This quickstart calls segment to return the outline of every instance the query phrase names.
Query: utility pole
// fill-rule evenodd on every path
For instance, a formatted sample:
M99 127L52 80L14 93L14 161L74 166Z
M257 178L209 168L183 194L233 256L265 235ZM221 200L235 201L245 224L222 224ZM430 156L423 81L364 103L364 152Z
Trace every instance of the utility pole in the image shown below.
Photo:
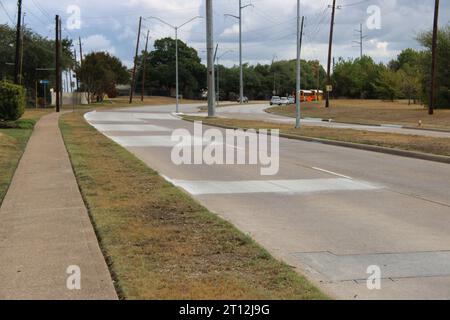
M59 48L60 66L61 66L62 48L62 20L63 19L59 18ZM64 89L62 83L63 85L63 80L62 69L60 69L60 108L62 108L64 103L63 102L63 95Z
M145 82L146 66L147 56L148 46L149 34L149 30L147 30L146 42L145 47L145 52L143 58L143 64L142 79L141 98L142 103L144 100Z
M249 4L244 6L242 6L242 0L239 0L239 16L237 16L229 14L225 14L225 16L229 16L238 19L239 23L239 53L240 73L240 104L243 104L244 92L244 83L242 55L242 9L252 6L253 8L253 4Z
M329 103L331 85L332 85L331 80L331 69L332 49L333 36L336 4L336 0L333 0L332 8L332 12L330 28L329 45L328 54L327 75L327 79L326 108L330 108L330 101Z
M82 46L81 37L79 37L79 44L80 60L80 66L82 65L83 55Z
M59 15L56 15L55 21L56 25L55 40L55 58L56 56L55 65L55 85L56 107L56 112L60 112L60 82L61 78L60 73L60 44L59 40L60 38L59 34L60 32L59 28L60 24L59 25L60 20Z
M135 89L136 75L137 62L139 46L141 33L142 19L142 17L140 17L139 22L138 33L136 47L134 62L133 72L132 75L132 81L130 89L130 96L129 103L131 104L133 101L133 94Z
M207 73L208 95L208 117L215 117L215 98L214 63L214 53L213 24L213 9L212 0L206 0L206 16L207 50Z
M22 19L21 36L21 47L20 58L19 77L19 84L22 85L23 79L23 67L24 49L24 41L25 23L25 13L24 11Z
M22 0L18 0L18 5L17 3L18 9L17 18L16 35L15 60L14 81L15 84L19 84L19 77L20 51L21 46L20 44L21 36L22 8Z
M363 33L363 26L364 25L360 24L360 28L359 30L355 30L359 35L359 40L357 41L353 41L353 43L357 44L359 46L360 50L360 57L362 60L363 54L363 47L364 39L368 36L364 36Z
M429 108L428 112L430 116L434 114L434 108L436 91L437 65L437 47L438 29L439 7L439 0L435 0L435 4L434 23L433 29L432 50L432 61L431 82L430 97Z
M300 95L301 87L301 53L302 39L304 20L303 16L300 23L300 0L297 0L297 63L296 93L296 128L301 128L301 103L300 99L301 99Z

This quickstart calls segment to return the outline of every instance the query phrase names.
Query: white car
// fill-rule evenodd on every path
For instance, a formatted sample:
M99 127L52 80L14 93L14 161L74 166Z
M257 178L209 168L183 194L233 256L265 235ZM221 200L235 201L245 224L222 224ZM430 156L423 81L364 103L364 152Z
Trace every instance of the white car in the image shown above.
M281 98L278 96L273 96L271 99L270 103L271 107L273 105L277 105L281 106L282 102L281 104Z
M281 101L282 106L283 104L285 105L289 105L290 103L288 98L287 97L283 97L282 96Z
M288 96L289 104L295 104L296 102L295 98L293 96L290 96L289 98Z

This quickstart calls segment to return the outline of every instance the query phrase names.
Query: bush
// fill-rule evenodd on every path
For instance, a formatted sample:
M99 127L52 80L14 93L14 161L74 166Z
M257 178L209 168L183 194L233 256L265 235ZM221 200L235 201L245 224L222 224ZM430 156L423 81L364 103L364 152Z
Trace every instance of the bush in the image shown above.
M23 114L25 110L26 100L25 95L25 91L23 87L19 86L4 81L0 83L0 120L7 121L14 121L19 119Z

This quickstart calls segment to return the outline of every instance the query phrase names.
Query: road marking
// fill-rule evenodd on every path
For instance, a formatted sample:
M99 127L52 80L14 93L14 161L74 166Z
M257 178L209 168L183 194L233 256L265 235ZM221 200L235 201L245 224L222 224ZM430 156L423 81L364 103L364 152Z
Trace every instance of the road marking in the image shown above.
M131 125L121 124L92 124L96 129L102 132L114 131L117 132L168 132L172 131L172 130L166 127L154 125L144 124L135 124Z
M323 172L327 173L340 177L351 180L353 180L353 178L337 173L317 167L312 167L312 169Z
M166 177L166 179L176 186L181 188L193 195L231 194L275 193L288 194L302 194L332 191L341 191L374 190L381 189L381 186L372 185L366 182L339 178L337 179L311 179L289 180L271 180L227 181L196 181L178 180L170 179Z
M160 113L146 113L124 112L101 112L93 111L85 114L85 119L89 122L95 121L99 121L118 122L116 123L124 122L128 122L145 123L145 120L166 120L181 121L180 119L170 114Z
M190 141L183 142L183 143L172 141L172 137L167 135L168 136L112 136L108 135L109 138L120 145L124 147L173 147L177 145L182 146L203 146L207 144L202 138L195 137L191 137Z

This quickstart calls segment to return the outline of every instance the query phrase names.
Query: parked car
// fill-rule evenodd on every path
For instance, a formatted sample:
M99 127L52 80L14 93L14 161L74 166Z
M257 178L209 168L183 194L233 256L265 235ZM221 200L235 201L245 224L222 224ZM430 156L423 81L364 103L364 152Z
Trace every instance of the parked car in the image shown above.
M290 104L295 104L296 102L295 97L291 96L288 97L289 103Z
M244 96L243 99L243 103L249 103L249 101L248 97ZM240 103L240 99L238 96L237 101L239 103Z
M287 97L283 97L279 100L281 100L281 105L289 105L290 103L288 98Z
M281 105L281 98L278 96L273 96L271 99L270 103L271 107L273 105Z

